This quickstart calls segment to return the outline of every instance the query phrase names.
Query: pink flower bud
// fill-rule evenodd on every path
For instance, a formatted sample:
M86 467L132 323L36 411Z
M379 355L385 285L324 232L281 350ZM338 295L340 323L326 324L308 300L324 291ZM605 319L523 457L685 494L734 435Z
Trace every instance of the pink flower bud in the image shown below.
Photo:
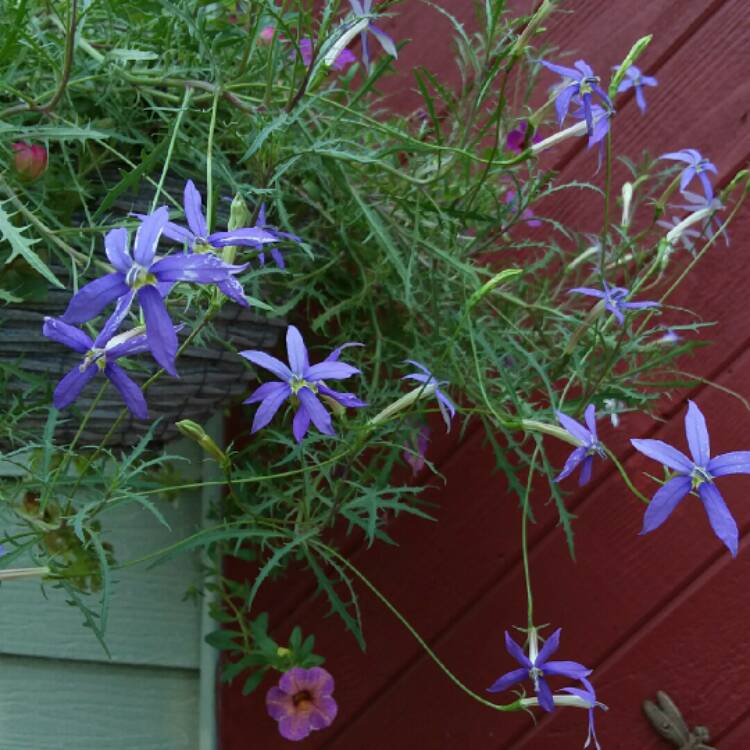
M274 37L275 31L275 27L271 25L266 26L259 32L258 37L259 41L264 44L270 44Z
M47 169L48 157L47 149L41 145L22 142L18 142L11 145L15 154L14 160L15 168L18 174L23 180L30 181L35 180L43 174Z

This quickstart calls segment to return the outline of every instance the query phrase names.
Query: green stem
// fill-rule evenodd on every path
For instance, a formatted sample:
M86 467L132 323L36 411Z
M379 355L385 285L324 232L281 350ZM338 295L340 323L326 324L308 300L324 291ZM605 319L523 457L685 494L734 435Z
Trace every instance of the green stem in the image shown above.
M208 232L211 231L214 210L215 197L213 189L213 148L217 115L219 93L217 89L214 95L210 120L208 137L206 159L206 180L207 186L206 191L207 195L206 200L206 220Z
M316 547L326 554L335 558L351 572L379 601L399 622L411 635L441 671L462 691L477 702L494 710L504 712L523 710L520 699L509 704L497 704L484 698L466 685L457 677L437 655L411 624L387 598L364 574L347 559L336 550L322 543L312 540L311 545Z
M651 501L638 490L635 487L631 481L624 467L612 451L602 444L602 446L607 455L614 464L629 490L645 504L649 504Z

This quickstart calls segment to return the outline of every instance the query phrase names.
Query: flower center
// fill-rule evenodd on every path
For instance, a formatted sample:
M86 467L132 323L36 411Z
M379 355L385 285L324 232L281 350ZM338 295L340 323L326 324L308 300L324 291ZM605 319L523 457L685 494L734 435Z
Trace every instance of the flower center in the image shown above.
M144 286L156 283L156 277L144 267L134 263L128 271L126 275L125 282L134 290L138 290Z
M704 483L708 483L712 482L713 478L705 468L694 465L693 469L691 473L692 490L696 490Z
M105 349L91 348L86 354L82 363L78 369L82 372L89 368L92 364L96 363L100 370L104 370L106 364Z
M579 95L591 94L593 90L593 84L598 83L600 77L594 76L588 76L581 79L579 86Z
M532 667L529 671L529 677L533 684L535 690L538 690L538 681L543 675L543 671L536 666L532 666Z
M313 699L312 694L307 690L302 690L295 693L292 697L293 706L297 707L301 706L304 708L305 704L312 703Z
M211 252L213 249L206 238L196 236L193 242L193 251L197 253L204 253Z
M293 395L296 395L301 389L306 387L312 391L313 393L317 393L317 386L313 383L307 381L303 378L295 375L292 378L289 383Z

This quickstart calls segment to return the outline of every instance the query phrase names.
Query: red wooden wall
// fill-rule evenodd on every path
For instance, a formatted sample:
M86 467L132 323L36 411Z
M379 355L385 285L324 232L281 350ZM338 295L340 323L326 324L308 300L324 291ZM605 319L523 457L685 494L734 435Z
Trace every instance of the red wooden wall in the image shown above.
M724 750L750 749L750 640L745 636L750 615L750 540L741 540L739 557L734 562L712 534L700 504L687 499L662 529L639 538L643 507L625 492L611 464L598 464L592 484L568 499L575 521L577 561L571 561L553 509L539 492L535 506L539 521L531 530L531 562L538 620L564 627L560 658L577 659L593 667L598 695L612 710L596 717L604 750L667 748L644 720L640 705L660 688L670 693L691 723L709 725L713 744ZM352 559L401 610L464 681L480 691L513 666L502 645L502 631L525 620L519 545L520 515L478 433L470 433L461 445L445 449L439 464L448 484L428 497L439 505L437 524L399 518L391 532L402 546L354 550ZM620 61L635 39L649 32L655 37L640 65L661 84L647 91L649 110L642 118L631 98L620 102L615 128L615 151L637 157L645 147L653 154L694 146L719 165L719 185L750 159L750 29L748 0L567 0L564 12L548 23L548 41L579 54L601 72ZM306 739L303 747L333 750L573 749L581 747L586 733L584 712L563 709L534 723L527 715L496 715L460 694L392 617L362 590L362 606L369 651L363 655L321 598L313 599L313 584L301 575L267 591L262 606L270 611L282 642L294 623L318 635L317 647L336 679L340 713L333 726ZM682 424L686 397L694 398L707 416L715 453L750 448L750 412L720 388L730 388L750 397L750 308L748 304L750 217L745 210L732 227L732 248L714 247L671 301L719 323L708 332L714 343L683 366L716 384L664 395L660 408L663 423L633 415L604 437L624 459L632 475L649 465L632 453L627 436L654 437L685 446ZM264 708L262 691L244 699L237 686L222 689L220 697L221 750L285 748ZM399 61L403 71L418 63L443 72L450 62L445 48L451 32L445 19L420 1L406 0L390 24L394 36L415 39ZM602 206L582 193L566 191L544 211L584 230L598 226ZM744 534L750 528L750 476L722 480L721 489ZM577 143L553 156L564 179L591 178L597 157ZM396 80L394 100L401 107L413 102L408 74ZM468 0L442 0L441 4L469 24L472 3ZM689 318L677 309L666 311L664 320L677 324ZM516 1L513 6L526 10L531 3ZM618 167L615 185L625 179Z

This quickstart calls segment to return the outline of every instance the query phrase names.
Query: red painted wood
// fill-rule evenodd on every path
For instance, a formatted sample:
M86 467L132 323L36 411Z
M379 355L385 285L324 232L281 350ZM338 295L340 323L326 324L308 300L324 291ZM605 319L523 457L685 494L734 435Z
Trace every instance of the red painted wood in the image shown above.
M445 465L449 489L432 494L442 504L438 526L399 520L396 536L405 543L400 551L378 548L355 558L429 638L447 634L437 642L459 674L479 688L507 667L498 632L523 611L517 564L518 513L513 498L503 493L501 482L490 474L492 462L475 437ZM419 745L451 749L459 742L470 747L509 747L507 737L524 737L529 726L526 717L496 717L460 697L434 668L419 657L419 650L379 606L365 599L363 609L371 653L362 658L335 619L321 629L324 605L306 603L291 619L314 630L337 678L341 715L333 729L312 736L306 746L411 748ZM554 526L555 513L537 502L540 523L532 531L532 540L542 540L534 553L540 603L558 623L566 624L562 655L602 662L600 691L609 691L607 649L651 615L634 590L620 594L620 567L604 578L602 560L629 566L647 580L650 567L656 567L666 580L651 590L652 610L689 580L697 565L689 551L651 549L653 538L637 539L640 516L615 480L606 480L590 497L576 496L570 502L582 516L577 526L580 563L567 585L576 590L560 587L557 572L573 570ZM698 19L707 23L658 73L662 84L649 98L651 126L642 134L633 104L622 107L618 118L618 143L651 142L653 132L664 138L662 149L674 148L674 122L686 122L680 133L711 156L719 156L697 140L708 131L720 143L739 140L742 100L734 91L735 84L746 85L730 62L739 57L739 34L733 30L739 4L724 3L714 19L702 18L707 4L684 3L690 18L680 17L651 50L657 60ZM750 237L747 220L734 230L735 249L722 256L720 266L705 266L722 250L714 250L678 297L710 318L720 317L723 326L711 332L721 345L700 355L697 370L706 374L726 365L746 342L737 332L747 328L742 256L737 248L742 237ZM718 98L707 114L694 103L708 100L697 87L691 90L686 119L676 118L670 102L681 90L669 80L691 81L688 64L697 49L716 47L719 38L728 64L711 76L711 95ZM257 698L241 701L226 693L246 722L224 732L225 748L244 746L249 733L263 748L283 747ZM608 27L609 19L590 15L590 27L577 16L583 56L594 60L597 27L611 29L627 48L631 39L655 27L636 25L636 13L623 13L617 26ZM583 721L560 711L554 721L526 740L528 747L579 747ZM594 640L582 616L592 612L591 600L617 615L625 632L602 615L601 634ZM626 727L640 719L631 712L642 696L624 712L614 711L602 719L602 726ZM705 541L705 530L695 520L675 535ZM650 747L642 744L628 744L629 737L609 730L607 747ZM644 418L629 419L623 431L641 435L651 424ZM565 173L591 167L591 154L576 155ZM711 393L727 410L735 407L724 394ZM589 212L578 203L567 206L584 219ZM659 9L647 8L665 22L667 11L659 3ZM733 167L744 154L738 145L734 163L727 159L724 167ZM578 610L562 593L578 594ZM742 446L740 433L726 448ZM629 24L628 39L618 33L623 24ZM346 725L358 711L364 711L350 726ZM707 91L708 79L701 79L701 91ZM711 723L700 715L694 721ZM587 38L593 49L583 49Z

